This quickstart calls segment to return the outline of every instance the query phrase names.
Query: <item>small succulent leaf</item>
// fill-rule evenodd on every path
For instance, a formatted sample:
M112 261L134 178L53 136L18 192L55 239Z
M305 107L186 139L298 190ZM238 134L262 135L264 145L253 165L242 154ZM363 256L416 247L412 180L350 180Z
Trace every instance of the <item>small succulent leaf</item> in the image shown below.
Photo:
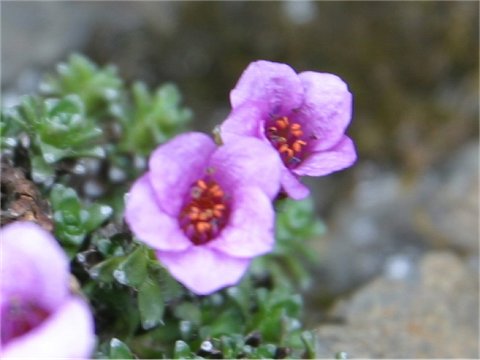
M146 279L147 273L147 258L145 248L142 246L138 246L133 252L129 254L126 258L117 268L113 273L114 277L119 283L136 288L140 287Z
M157 282L149 278L139 287L138 299L138 303L142 325L145 330L150 329L162 323L162 320L165 307L160 287Z
M96 229L103 223L112 216L113 210L110 206L106 205L96 204L92 204L88 209L89 216L85 224L85 229L90 232Z
M195 358L195 357L187 343L181 340L177 340L175 343L174 347L174 351L173 358L176 359L190 359Z
M118 267L125 259L124 257L121 256L117 257L111 257L95 265L88 270L89 274L92 279L102 282L109 283L113 282L115 280L113 274Z
M31 164L32 178L34 182L38 183L42 183L48 186L54 181L55 173L55 169L49 164L44 160L43 156L39 155L36 155L31 158Z
M118 339L116 338L112 338L110 342L110 346L109 359L134 359L134 356L127 345Z

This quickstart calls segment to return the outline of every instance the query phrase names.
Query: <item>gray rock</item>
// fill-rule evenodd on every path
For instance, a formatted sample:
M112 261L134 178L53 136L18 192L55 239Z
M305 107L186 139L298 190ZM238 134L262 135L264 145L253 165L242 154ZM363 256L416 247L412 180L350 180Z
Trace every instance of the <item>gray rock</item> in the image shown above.
M452 249L474 262L478 262L478 201L479 197L478 160L478 142L474 141L455 151L441 163L433 167L426 169L417 176L412 178L398 171L387 171L367 163L361 164L356 170L357 179L352 191L352 195L337 204L327 223L330 228L327 235L315 242L320 259L320 266L317 276L325 292L334 295L349 291L382 272L387 272L393 277L402 277L408 273L410 264L418 260L423 253L430 249Z
M349 357L360 358L479 358L478 338L479 334L478 270L474 272L456 256L447 252L434 252L426 255L403 280L394 280L385 276L376 279L354 294L350 300L343 300L334 307L333 315L344 319L345 323L341 325L323 325L316 329L319 358L331 358L337 353L343 351L348 353Z
M450 246L463 253L478 254L479 246L478 220L479 180L479 142L474 142L461 148L452 158L448 159L442 169L428 177L425 177L419 187L422 197L418 199L422 206L418 206L419 210L417 221L418 228L433 246Z

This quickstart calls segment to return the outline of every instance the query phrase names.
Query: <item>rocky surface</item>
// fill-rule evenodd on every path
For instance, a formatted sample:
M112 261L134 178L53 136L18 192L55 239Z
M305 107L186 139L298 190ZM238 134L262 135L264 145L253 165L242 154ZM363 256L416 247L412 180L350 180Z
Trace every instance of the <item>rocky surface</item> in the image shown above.
M463 146L435 166L425 169L414 177L402 172L383 170L376 166L366 163L358 165L356 180L350 196L337 203L327 222L329 228L327 234L315 242L320 265L316 278L322 285L322 291L337 295L347 292L384 271L389 273L394 277L401 277L424 252L430 249L451 250L463 256L474 265L478 263L479 173L479 142L475 141ZM319 292L316 296L326 295Z
M351 358L479 358L478 338L479 332L478 272L465 265L459 257L447 252L433 252L428 254L401 279L393 279L387 275L377 278L353 295L351 299L338 303L332 312L334 316L343 320L343 324L323 325L317 329L319 358L331 358L338 352L346 352Z

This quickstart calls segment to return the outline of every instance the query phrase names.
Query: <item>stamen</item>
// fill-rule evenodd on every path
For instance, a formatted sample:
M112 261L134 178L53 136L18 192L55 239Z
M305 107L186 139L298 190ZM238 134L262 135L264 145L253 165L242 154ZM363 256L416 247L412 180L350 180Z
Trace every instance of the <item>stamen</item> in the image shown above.
M199 216L200 210L198 207L193 206L192 208L191 206L188 216L190 219L191 220L197 220Z
M205 190L207 189L207 185L204 180L201 180L201 179L197 181L197 184L200 189Z
M298 153L302 150L302 146L306 145L306 142L301 140L296 140L292 145L293 152L294 151Z
M291 134L295 136L295 137L299 137L303 135L303 131L299 129L295 130L292 129L291 132Z
M207 222L198 222L196 225L196 230L201 234L206 232L210 230L211 229L211 225Z
M197 180L192 186L189 200L183 208L179 216L179 222L184 232L195 245L203 244L214 238L227 222L228 212L227 199L221 186L208 178Z
M287 117L283 117L277 120L276 121L277 127L281 129L286 129L288 127L289 123L289 121Z
M302 159L305 155L304 152L307 145L307 141L305 141L304 132L300 123L294 122L290 124L290 119L286 116L278 118L273 122L269 122L266 132L266 136L277 149L281 156L284 163L290 167L296 166Z

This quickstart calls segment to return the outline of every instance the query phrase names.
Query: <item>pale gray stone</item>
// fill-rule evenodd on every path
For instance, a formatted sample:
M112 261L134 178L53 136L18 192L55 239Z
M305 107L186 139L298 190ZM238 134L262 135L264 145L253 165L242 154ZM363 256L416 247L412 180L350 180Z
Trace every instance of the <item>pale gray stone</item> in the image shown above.
M385 276L377 278L354 294L351 299L339 302L332 312L334 316L344 318L345 323L340 325L322 325L316 331L318 342L318 358L332 358L336 352L345 351L353 358L479 358L478 338L479 332L478 272L465 265L459 257L447 252L434 252L426 255L407 278L400 280L393 280Z

